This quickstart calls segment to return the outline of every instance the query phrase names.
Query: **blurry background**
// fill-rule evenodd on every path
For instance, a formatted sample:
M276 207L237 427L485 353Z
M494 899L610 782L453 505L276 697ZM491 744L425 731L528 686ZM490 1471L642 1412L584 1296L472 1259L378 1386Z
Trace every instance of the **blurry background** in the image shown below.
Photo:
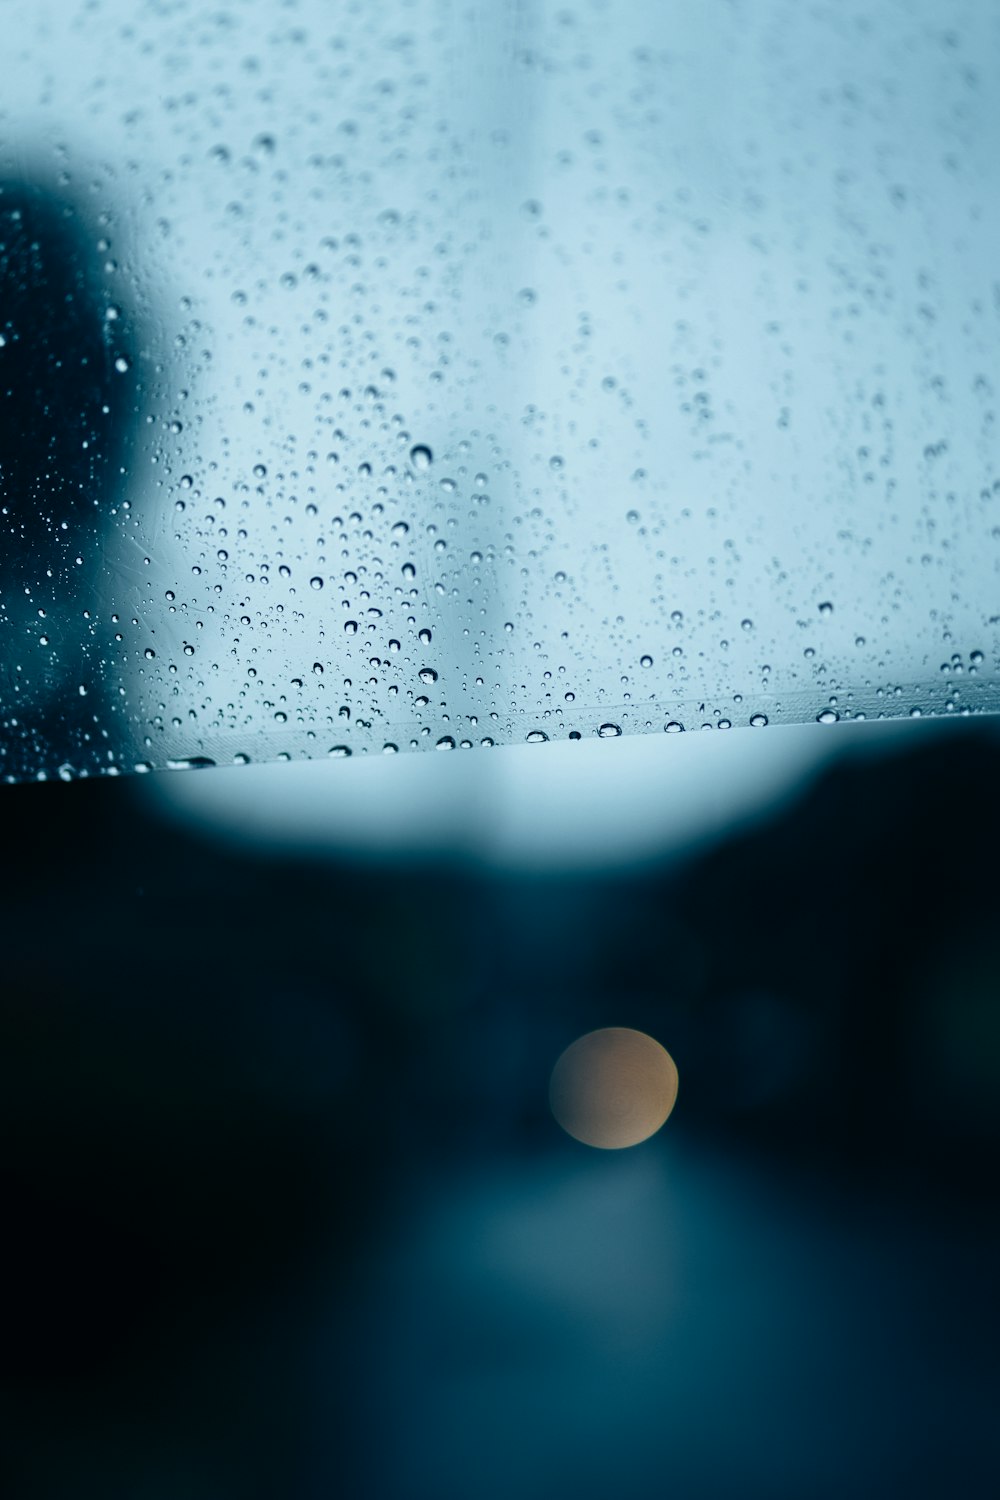
M16 1494L395 1497L674 1495L680 1496L989 1493L997 1461L996 1281L1000 1055L995 907L997 734L960 725L838 726L504 750L460 764L508 768L491 782L450 774L459 762L431 756L7 788L2 1086L5 1225L4 1444ZM680 1101L662 1133L632 1151L597 1152L564 1136L547 1111L548 1072L567 1043L599 1025L634 1025L663 1041L680 1067ZM544 815L531 797L536 766L577 754L549 784ZM771 778L745 776L746 740L774 751ZM690 804L671 829L662 808Z
M992 1494L998 1462L995 1280L1000 1069L995 904L998 515L995 388L998 102L983 82L1000 50L1000 16L977 4L615 6L238 3L43 3L7 15L0 125L0 726L5 824L0 1090L5 1269L0 1357L0 1458L11 1495L129 1500L538 1498ZM609 1024L648 1030L677 1060L681 1097L662 1134L632 1151L594 1152L563 1135L546 1106L552 1064L581 1033Z

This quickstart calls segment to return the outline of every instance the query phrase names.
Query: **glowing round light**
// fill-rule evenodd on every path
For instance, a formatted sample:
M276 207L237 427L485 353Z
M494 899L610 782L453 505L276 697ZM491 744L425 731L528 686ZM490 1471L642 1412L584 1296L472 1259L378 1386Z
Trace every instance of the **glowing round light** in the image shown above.
M609 1027L586 1034L570 1045L559 1058L551 1076L549 1096L553 1116L567 1133L585 1144L604 1149L618 1149L639 1144L660 1129L672 1111L678 1094L678 1071L669 1053L650 1036L630 1028Z

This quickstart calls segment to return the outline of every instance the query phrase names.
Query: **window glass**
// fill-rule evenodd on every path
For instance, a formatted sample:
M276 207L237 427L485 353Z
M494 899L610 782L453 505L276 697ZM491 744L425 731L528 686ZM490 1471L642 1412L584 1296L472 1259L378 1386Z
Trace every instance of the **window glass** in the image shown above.
M42 0L5 10L0 136L0 774L15 778L788 722L982 711L996 706L1000 486L996 426L1000 218L1000 101L989 83L1000 57L1000 10L971 0L800 5L781 0L652 6L642 0L326 3Z

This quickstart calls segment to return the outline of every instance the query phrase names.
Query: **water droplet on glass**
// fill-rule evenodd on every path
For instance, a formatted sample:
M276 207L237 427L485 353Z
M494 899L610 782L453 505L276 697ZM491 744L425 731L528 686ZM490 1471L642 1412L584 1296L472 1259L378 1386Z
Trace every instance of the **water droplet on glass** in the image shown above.
M650 668L653 664L653 659L651 655L645 654L640 659L640 665L644 668Z
M415 445L410 452L410 457L414 467L419 471L426 471L432 465L433 457L431 449L425 445Z
M438 680L438 673L433 669L425 667L419 671L418 675L421 682L427 685L434 683Z
M756 713L750 717L750 726L758 728L766 726L768 722L767 716L762 713Z
M621 735L622 731L619 725L610 722L606 722L601 724L598 730L599 736L604 738L617 737Z
M839 714L834 710L829 708L820 712L817 716L817 722L821 724L832 724L839 721Z
M526 735L527 743L534 744L545 742L548 740L548 735L544 732L540 730L533 730Z
M324 586L324 581L322 577L318 576L313 576L310 580L310 587L316 590L321 590Z

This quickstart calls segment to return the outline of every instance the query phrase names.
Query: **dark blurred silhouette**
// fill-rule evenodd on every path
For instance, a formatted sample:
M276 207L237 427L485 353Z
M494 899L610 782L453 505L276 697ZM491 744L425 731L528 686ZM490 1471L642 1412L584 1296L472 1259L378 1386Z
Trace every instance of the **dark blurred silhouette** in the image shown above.
M986 1412L997 1399L994 1283L1000 1072L995 866L1000 832L995 738L959 724L897 758L844 760L767 822L687 861L606 877L513 877L433 859L401 869L224 849L160 819L148 778L4 787L4 982L0 1012L0 1162L5 1258L0 1364L3 1458L10 1496L310 1500L333 1493L373 1500L456 1500L505 1493L510 1472L522 1497L606 1495L612 1470L629 1496L735 1494L701 1468L729 1446L742 1497L986 1493L1000 1454ZM559 1285L482 1278L451 1302L480 1231L455 1216L425 1250L435 1204L542 1180L555 1208L523 1265L579 1254L559 1184L630 1170L561 1136L546 1111L548 1069L574 1036L609 1023L641 1027L666 1043L680 1067L681 1099L666 1131L629 1160L725 1163L735 1185L781 1183L819 1229L815 1251L865 1269L868 1303L845 1285L844 1337L809 1354L830 1379L813 1398L783 1326L784 1309L824 1298L826 1271L799 1296L727 1256L724 1227L709 1233L676 1311L676 1339L716 1400L658 1449L678 1392L617 1313L613 1262L590 1283L575 1320L558 1321ZM4 717L14 714L19 654L37 608L72 641L82 600L75 556L97 536L134 415L114 382L120 335L110 337L79 216L38 189L0 185L0 375L4 550ZM93 731L56 671L31 703L33 734ZM676 1291L691 1210L681 1178L667 1213L680 1250L642 1292L652 1307ZM525 1389L540 1411L533 1437L511 1430L502 1391ZM575 1455L565 1436L603 1423L604 1467ZM628 1373L650 1408L616 1406L606 1369ZM778 1243L799 1244L762 1188L756 1213ZM767 1346L741 1330L763 1295ZM8 720L3 741L8 757L33 753ZM586 1344L592 1299L611 1331ZM389 1251L405 1269L393 1292L382 1270ZM626 1236L643 1234L640 1208L625 1208ZM740 1427L740 1403L754 1403L754 1431ZM455 1390L494 1393L460 1409ZM451 1442L472 1455L456 1479Z
M106 271L108 244L91 214L65 191L25 179L0 178L0 725L0 774L31 775L69 760L80 766L107 764L100 725L109 708L98 699L100 675L88 672L92 644L87 622L94 614L103 535L121 484L124 458L135 420L135 343L130 317ZM86 677L87 695L78 690Z

